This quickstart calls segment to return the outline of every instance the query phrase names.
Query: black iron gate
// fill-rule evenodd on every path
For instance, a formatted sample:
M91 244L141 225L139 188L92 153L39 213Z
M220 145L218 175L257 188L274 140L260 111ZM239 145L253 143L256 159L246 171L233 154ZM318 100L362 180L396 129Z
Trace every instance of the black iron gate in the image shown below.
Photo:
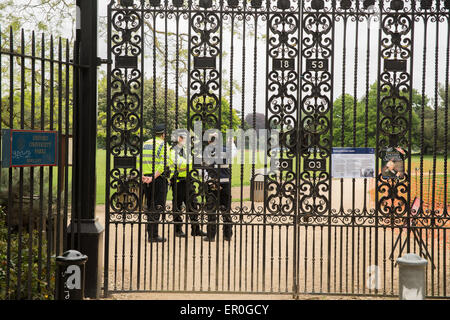
M108 67L105 293L124 291L271 293L293 294L308 293L397 295L395 259L407 252L416 252L428 259L427 280L429 296L448 296L449 285L448 144L450 1L357 1L291 0L211 1L112 0L108 8L108 58L115 62ZM166 138L178 129L188 129L187 203L180 223L175 217L171 199L177 197L176 186L169 191L166 207L158 223L159 233L167 242L147 242L146 225L156 223L146 218L156 208L148 208L143 200L142 168L146 159L142 152L145 141L156 141L151 134L157 123L166 123ZM375 172L361 173L360 178L332 176L335 147L375 148ZM237 129L238 154L234 161L214 167L196 161L206 148L204 138L212 130ZM189 235L190 215L198 216L203 231L213 224L220 226L214 242ZM229 169L231 198L225 215L220 211L221 181L210 172ZM168 166L171 140L167 138L163 163ZM232 225L232 241L223 238L222 228ZM181 225L187 235L184 239L175 236L175 227ZM386 161L388 154L398 157L398 163ZM387 176L391 168L395 177Z
M76 109L78 96L80 66L77 55L71 48L69 41L42 33L28 32L23 29L16 33L12 25L9 29L0 29L0 130L2 134L0 181L0 254L2 262L0 269L0 299L38 299L47 300L55 297L58 284L55 275L56 266L53 257L60 255L69 248L78 248L74 243L77 239L73 231L68 237L67 225L80 217L72 211L72 145L74 121L72 115Z

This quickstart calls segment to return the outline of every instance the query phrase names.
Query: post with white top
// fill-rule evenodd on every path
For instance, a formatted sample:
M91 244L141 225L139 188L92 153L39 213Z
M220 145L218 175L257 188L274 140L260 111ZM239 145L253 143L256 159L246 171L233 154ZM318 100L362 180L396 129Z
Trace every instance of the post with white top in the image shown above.
M400 300L424 300L426 295L426 268L428 261L422 258L416 254L409 253L397 259L397 263L399 267L399 296Z

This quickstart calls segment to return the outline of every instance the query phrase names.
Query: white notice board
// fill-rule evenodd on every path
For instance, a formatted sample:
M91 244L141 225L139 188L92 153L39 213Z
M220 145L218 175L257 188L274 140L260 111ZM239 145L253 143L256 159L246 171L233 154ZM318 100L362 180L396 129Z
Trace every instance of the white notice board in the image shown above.
M374 148L332 148L332 178L373 178L375 174L375 152Z

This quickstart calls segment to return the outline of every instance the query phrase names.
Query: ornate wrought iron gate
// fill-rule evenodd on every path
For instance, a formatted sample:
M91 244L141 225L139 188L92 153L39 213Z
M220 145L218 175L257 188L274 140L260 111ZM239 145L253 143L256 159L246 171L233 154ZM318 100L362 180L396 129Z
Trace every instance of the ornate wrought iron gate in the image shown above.
M428 258L428 296L448 296L449 282L448 148L449 62L449 1L252 0L248 1L184 0L112 0L108 8L108 52L113 64L108 69L105 292L153 291L268 293L298 294L306 293L396 295L397 289L395 258L407 252L416 252ZM169 241L162 243L148 243L146 231L148 209L141 198L142 149L144 141L152 137L149 133L160 120L167 124L166 135L177 129L194 130L195 122L203 123L202 135L210 128L278 129L278 136L257 136L265 148L241 153L241 157L262 160L226 165L231 172L231 222L220 216L218 226L233 225L232 241L225 241L220 230L214 243L190 236L188 215L199 214L202 227L206 230L208 214L219 212L219 181L205 176L206 166L188 164L188 201L182 224L187 238L174 237L174 215L170 199L159 224L160 234ZM332 178L332 147L373 147L376 155L375 178ZM404 162L404 172L395 179L386 178L381 172L386 152L399 152ZM424 144L426 111L431 113L432 153L429 198L426 202L427 151ZM263 198L258 202L257 192L258 176L262 176ZM189 143L202 149L202 141L194 138ZM434 103L424 98L432 93ZM279 168L275 168L273 158L278 158ZM438 84L443 84L441 98Z

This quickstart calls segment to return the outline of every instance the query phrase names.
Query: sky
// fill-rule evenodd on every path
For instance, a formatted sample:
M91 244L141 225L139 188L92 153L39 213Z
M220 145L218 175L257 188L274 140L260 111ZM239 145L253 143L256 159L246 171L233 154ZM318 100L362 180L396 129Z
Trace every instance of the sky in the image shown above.
M334 99L338 98L343 92L353 95L355 84L358 99L365 95L367 54L367 23L363 22L359 23L359 35L356 39L356 23L350 20L347 24L345 64L344 63L344 23L340 21L335 23L334 60ZM429 22L425 40L425 35L423 22L416 22L414 32L413 69L413 75L412 79L413 87L421 92L423 72L425 67L425 93L434 101L436 74L437 69L437 82L444 84L446 79L446 68L447 45L449 30L447 21L442 21L436 30L436 23ZM234 39L234 58L233 77L242 88L242 63L244 58L245 70L245 100L244 109L246 114L253 111L254 87L253 83L254 47L254 35L249 33L255 28L252 21L247 24L247 35L244 39L236 35ZM257 67L256 78L256 111L264 114L266 101L266 38L261 38L258 42L256 63ZM370 31L369 66L369 85L377 81L378 71L378 27L377 23L372 23ZM226 54L223 59L223 67L222 72L224 79L230 80L230 58L231 54L230 41L230 26L231 22L229 19L223 22L228 26L224 30L223 47ZM233 99L234 108L241 110L242 106L242 95L235 91ZM153 63L150 55L145 63L145 71L148 76L152 76ZM106 39L100 39L99 50L101 56L106 56ZM107 15L106 5L99 5L99 15L103 17ZM258 20L258 30L264 33L266 29L266 22ZM171 31L175 30L175 20L169 20L167 28ZM158 65L158 76L163 76L164 65ZM246 55L242 56L242 49L244 40L246 45ZM355 74L355 57L356 53L358 58L357 72ZM241 30L241 22L235 22L235 28ZM156 23L163 29L163 19ZM424 44L426 44L426 58L424 64ZM187 28L187 23L182 23L180 29ZM436 49L436 38L439 45ZM359 49L354 51L357 44ZM146 48L147 52L151 51L150 48Z
M366 84L367 26L365 22L359 23L359 34L356 38L356 22L348 21L346 36L344 40L344 23L340 21L335 24L333 87L335 100L344 92L353 95L356 86L357 98L364 97ZM233 78L241 88L245 84L244 105L244 113L248 114L255 108L257 112L264 113L267 99L266 81L267 77L266 62L266 38L260 37L257 44L256 69L255 75L253 68L255 63L253 30L254 26L252 18L247 24L246 38L235 34L233 49L234 58L233 63ZM425 36L423 22L415 23L413 59L413 75L412 79L413 87L421 92L423 84L422 78L425 67L425 92L433 101L435 90L436 75L439 83L446 83L446 66L448 37L449 33L448 21L442 21L436 30L436 23L430 21L425 41ZM378 51L378 26L372 24L370 29L369 54L369 85L377 81ZM231 56L230 33L231 20L224 20L223 44L224 52L222 74L224 80L229 81L230 77L230 60ZM107 44L106 33L99 33L98 45L99 57L107 58ZM108 0L99 0L99 23L106 22ZM151 53L145 58L145 71L147 77L153 77L153 67ZM233 96L233 108L242 110L242 94L235 90ZM68 22L66 30L62 31L63 35L70 36L75 26ZM259 19L258 24L258 30L264 35L266 28L266 22ZM158 62L157 69L157 76L164 77L164 65ZM175 31L175 22L172 18L168 23L168 31ZM160 30L164 30L164 20L158 18L157 25ZM170 89L174 89L175 83L173 75L168 80ZM182 19L180 26L181 30L187 31L187 23ZM235 30L241 30L243 22L235 21ZM242 56L242 50L244 41L246 46L246 54ZM186 83L186 76L180 78L181 82ZM426 60L424 58L424 47L426 42ZM144 48L147 53L151 52L151 47ZM358 66L355 73L356 55ZM344 56L344 42L346 42L346 51ZM241 82L243 74L245 74L245 81ZM256 75L256 88L253 80ZM435 47L437 38L439 46ZM104 65L101 70L106 70ZM354 50L357 44L358 49Z

